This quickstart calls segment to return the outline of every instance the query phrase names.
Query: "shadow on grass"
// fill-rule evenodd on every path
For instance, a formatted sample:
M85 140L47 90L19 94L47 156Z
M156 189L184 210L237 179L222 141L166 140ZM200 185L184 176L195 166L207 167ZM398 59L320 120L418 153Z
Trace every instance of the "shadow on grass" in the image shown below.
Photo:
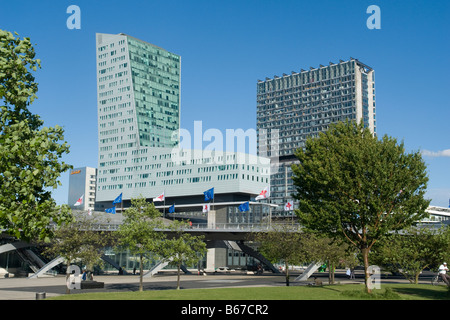
M382 290L375 290L371 293L364 292L366 291L364 290L352 290L342 291L341 294L343 296L351 299L374 300L400 300L402 299L400 295L390 288L389 287Z
M406 295L413 296L425 299L438 300L450 300L450 290L444 289L445 290L440 290L425 288L411 287L413 288L403 287L401 288L394 288L395 292Z
M139 285L137 284L111 284L106 287L106 289L116 291L129 291L134 292L139 291ZM169 290L176 289L176 286L158 286L146 284L144 284L143 289L144 291L153 290Z
M346 290L342 291L341 295L347 298L351 299L374 300L445 300L450 300L450 290L444 287L433 287L421 285L394 285L390 286L384 286L384 288L380 290L375 290L370 294L366 293L365 290Z

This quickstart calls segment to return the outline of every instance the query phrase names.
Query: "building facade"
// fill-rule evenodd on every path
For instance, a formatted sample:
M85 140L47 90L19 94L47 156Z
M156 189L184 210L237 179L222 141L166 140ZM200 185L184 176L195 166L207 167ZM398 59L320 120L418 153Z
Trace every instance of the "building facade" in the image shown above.
M290 214L294 211L284 211L284 204L291 200L294 189L291 179L292 175L291 166L296 160L294 153L296 149L304 147L307 138L316 136L327 129L330 124L341 121L352 120L363 123L376 135L376 128L375 83L374 70L356 59L349 60L318 67L273 77L257 81L257 123L258 141L266 141L264 148L258 144L258 155L265 156L278 159L278 165L271 171L271 202L280 205L275 214L283 215Z
M126 35L96 34L99 154L96 205L98 211L107 208L120 193L125 201L141 196L151 199L164 192L167 198L173 198L179 201L191 201L192 196L197 196L200 202L204 191L214 187L216 196L234 194L234 199L224 199L228 201L244 200L237 195L245 193L247 201L251 195L256 195L269 184L269 159L247 154L201 150L185 150L179 148L180 110L180 88L181 58L177 55L151 44Z
M68 204L71 209L80 210L92 210L94 209L96 194L96 178L97 172L96 168L88 167L79 167L81 168L76 168L70 171L69 181Z

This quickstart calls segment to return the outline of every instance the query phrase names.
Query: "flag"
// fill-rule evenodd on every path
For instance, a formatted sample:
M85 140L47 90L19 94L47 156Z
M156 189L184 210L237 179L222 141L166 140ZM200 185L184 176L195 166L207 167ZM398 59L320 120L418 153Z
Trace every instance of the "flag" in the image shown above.
M209 204L204 204L203 207L203 213L206 213L210 211L210 204L208 203Z
M153 202L155 202L164 201L165 199L164 191L162 194L155 198L153 198Z
M255 199L255 200L259 200L268 198L269 194L268 190L269 188L267 187L265 188L261 191L261 192Z
M82 195L76 202L74 205L74 206L78 206L82 204L83 203L83 199L84 195Z
M170 207L169 208L169 213L174 213L175 211L175 204L174 204Z
M105 212L108 213L116 214L116 208L114 207L106 209L105 208Z
M121 203L122 201L122 192L113 202L112 204L114 205L115 204Z
M284 211L293 211L293 201L288 201L285 205L284 207Z
M249 211L249 203L248 201L244 203L239 206L239 211L243 212L248 211Z
M205 200L205 201L209 201L214 199L214 188L212 188L204 192Z

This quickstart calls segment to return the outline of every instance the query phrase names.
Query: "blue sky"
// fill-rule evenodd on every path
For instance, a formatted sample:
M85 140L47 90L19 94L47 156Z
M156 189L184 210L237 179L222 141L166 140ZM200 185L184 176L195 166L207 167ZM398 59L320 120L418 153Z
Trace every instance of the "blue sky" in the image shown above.
M36 45L37 57L42 60L42 69L35 74L39 85L38 100L31 106L32 111L41 115L47 126L62 125L65 129L65 137L71 146L71 153L63 159L75 167L88 166L97 167L97 130L95 32L116 34L122 32L157 45L182 56L181 128L192 130L194 121L203 120L203 130L214 127L220 130L241 128L245 130L256 127L256 80L333 62L354 57L375 69L376 79L377 131L380 136L385 134L403 140L408 151L423 150L429 173L428 195L433 205L448 206L450 195L450 103L447 97L450 86L450 1L405 1L356 0L328 1L205 0L199 1L182 0L166 1L79 1L0 1L0 29L18 32L21 37L29 37ZM69 15L65 10L73 3L81 8L81 30L69 30L66 25ZM381 10L381 29L368 30L366 22L370 15L366 11L369 5L377 5ZM69 172L61 177L62 186L54 191L54 197L60 205L67 202Z

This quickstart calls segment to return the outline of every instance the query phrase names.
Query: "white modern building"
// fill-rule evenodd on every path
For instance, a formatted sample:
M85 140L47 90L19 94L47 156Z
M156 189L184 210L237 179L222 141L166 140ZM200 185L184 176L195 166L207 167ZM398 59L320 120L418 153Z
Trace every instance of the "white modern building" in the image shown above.
M181 57L154 45L123 34L96 34L98 107L98 128L99 150L96 204L96 210L104 210L111 206L113 200L121 194L125 208L131 198L142 196L151 199L164 192L167 200L189 203L193 201L202 202L203 192L211 188L215 189L215 201L245 201L259 194L270 182L270 159L258 156L233 152L192 150L179 149L180 109L180 91Z

